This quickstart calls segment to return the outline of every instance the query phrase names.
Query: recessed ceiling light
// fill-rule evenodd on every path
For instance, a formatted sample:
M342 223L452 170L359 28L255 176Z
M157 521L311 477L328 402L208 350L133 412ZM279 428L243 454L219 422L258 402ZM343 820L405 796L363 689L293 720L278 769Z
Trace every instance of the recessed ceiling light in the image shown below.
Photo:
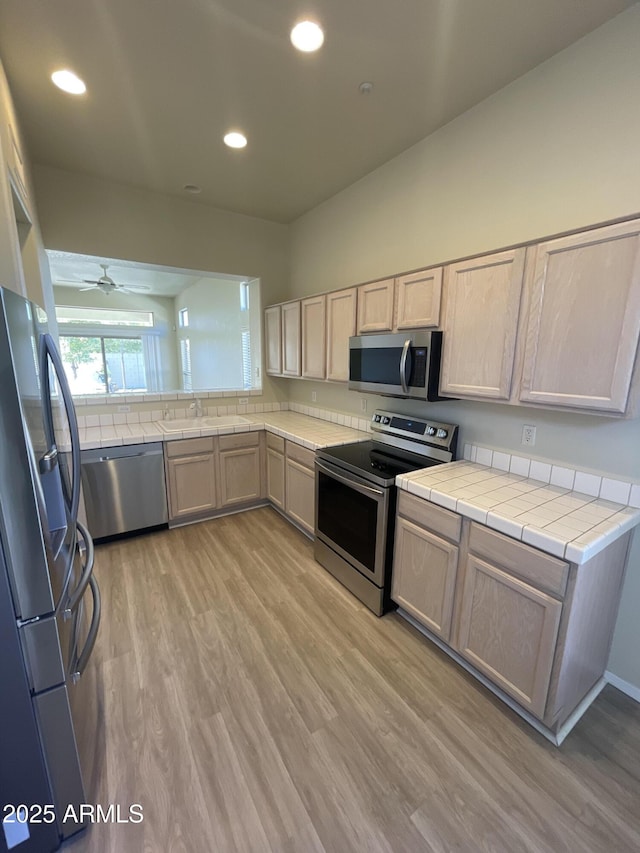
M318 50L322 45L324 41L324 34L320 26L316 22L306 20L300 22L293 27L290 36L292 44L299 50L305 52L312 52Z
M192 184L186 184L183 188L187 193L194 194L198 194L202 191L200 187L196 185Z
M229 147L234 148L244 148L247 144L247 139L242 133L235 131L226 133L223 139L225 144Z
M75 73L67 69L61 69L54 72L51 76L53 83L62 90L68 93L76 95L80 95L86 93L86 85Z

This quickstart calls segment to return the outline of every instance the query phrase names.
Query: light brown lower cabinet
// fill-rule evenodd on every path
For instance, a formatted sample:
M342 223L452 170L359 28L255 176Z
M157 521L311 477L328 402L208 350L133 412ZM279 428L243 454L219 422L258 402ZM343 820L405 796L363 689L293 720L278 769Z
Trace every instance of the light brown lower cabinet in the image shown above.
M562 609L562 602L470 553L466 561L457 650L472 664L534 715L542 719L544 715Z
M170 522L201 519L236 505L250 505L259 501L264 497L263 454L263 440L257 431L235 435L179 440L166 443L165 449L169 518Z
M261 469L262 457L259 434L257 432L230 436L219 436L219 475L220 507L226 507L256 501L263 497L263 479L261 475Z
M450 637L458 559L458 550L457 546L403 518L399 518L396 527L395 559L392 583L392 598L401 606L443 640L448 641Z
M217 506L216 471L214 443L212 438L167 443L165 452L168 491L169 513L170 520L177 520L215 510Z
M310 534L314 534L315 524L315 478L314 459L315 455L312 451L287 440L286 445L285 480L285 513L304 530Z
M267 497L273 504L284 511L285 507L285 458L283 453L268 447L266 452L267 458Z
M402 609L469 663L473 671L484 676L555 734L602 678L607 664L620 597L631 533L625 534L580 566L567 562L402 491L399 496L392 581L392 597Z

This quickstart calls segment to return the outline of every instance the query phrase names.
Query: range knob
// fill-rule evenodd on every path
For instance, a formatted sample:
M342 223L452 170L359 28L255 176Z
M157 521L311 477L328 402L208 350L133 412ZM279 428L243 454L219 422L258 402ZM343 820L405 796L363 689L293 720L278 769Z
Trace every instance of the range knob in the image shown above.
M390 423L390 419L388 416L384 416L383 418L382 416L382 423L386 425Z
M436 435L438 438L442 438L443 439L447 437L448 433L446 430L442 429L438 429Z
M375 414L374 417L374 422L378 423L381 421L381 417L379 414Z
M436 434L436 428L432 426L427 426L426 430L426 434L430 436L432 436Z

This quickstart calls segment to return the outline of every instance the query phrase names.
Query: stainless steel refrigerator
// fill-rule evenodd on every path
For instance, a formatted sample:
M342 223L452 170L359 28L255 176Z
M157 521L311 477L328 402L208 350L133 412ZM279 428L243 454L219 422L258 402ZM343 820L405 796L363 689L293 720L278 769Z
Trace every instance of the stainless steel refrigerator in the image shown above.
M57 849L63 839L83 829L79 805L93 802L94 788L102 766L101 698L93 667L87 668L100 622L100 594L93 572L93 545L89 533L77 519L80 494L80 452L76 416L60 356L47 329L46 317L39 307L0 286L0 803L2 807L0 850L43 853Z

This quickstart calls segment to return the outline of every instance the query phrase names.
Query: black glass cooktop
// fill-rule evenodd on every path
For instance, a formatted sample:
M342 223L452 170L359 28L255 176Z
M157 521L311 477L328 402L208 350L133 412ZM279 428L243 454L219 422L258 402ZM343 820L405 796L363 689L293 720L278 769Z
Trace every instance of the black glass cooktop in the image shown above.
M318 458L330 462L380 485L387 486L393 485L397 475L439 464L438 460L429 459L416 454L411 454L395 448L388 448L372 441L365 441L327 447L317 451Z

